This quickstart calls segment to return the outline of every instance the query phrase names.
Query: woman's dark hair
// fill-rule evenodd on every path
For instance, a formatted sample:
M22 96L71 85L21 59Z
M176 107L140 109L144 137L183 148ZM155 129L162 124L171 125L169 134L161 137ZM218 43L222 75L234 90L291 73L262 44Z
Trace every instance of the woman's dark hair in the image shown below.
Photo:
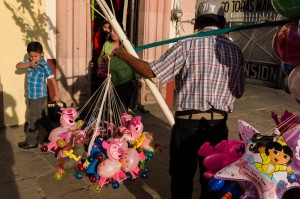
M27 51L28 53L32 52L36 52L41 53L43 52L43 48L41 44L39 42L35 41L34 42L30 42L27 46Z
M105 24L109 24L109 25L111 24L107 21L105 20L103 21L102 22L100 27L100 31L103 32L103 28Z
M125 35L127 35L126 29L125 31L123 25L124 24L119 24L122 30L124 31ZM109 33L108 41L113 42L111 35ZM112 30L113 29L110 25L110 30ZM119 44L121 44L121 39L120 42Z

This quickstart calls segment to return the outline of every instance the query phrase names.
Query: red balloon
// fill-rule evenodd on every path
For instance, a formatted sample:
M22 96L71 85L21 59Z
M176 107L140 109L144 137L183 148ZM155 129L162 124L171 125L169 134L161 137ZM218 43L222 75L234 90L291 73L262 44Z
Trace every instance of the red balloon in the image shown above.
M90 181L90 182L95 183L97 181L97 177L94 175L92 175L89 177Z
M44 145L40 148L42 152L47 152L48 151L48 147L45 145Z
M285 25L280 29L277 32L274 36L272 45L275 53L278 58L285 63L292 64L300 64L300 26L299 22L292 22Z
M101 153L100 153L96 155L96 159L100 162L102 162L104 159L104 155Z

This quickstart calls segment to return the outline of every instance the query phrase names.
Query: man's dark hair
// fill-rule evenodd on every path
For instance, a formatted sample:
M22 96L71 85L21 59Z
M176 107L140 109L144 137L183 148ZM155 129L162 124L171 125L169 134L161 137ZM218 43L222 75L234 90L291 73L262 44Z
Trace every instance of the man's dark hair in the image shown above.
M210 15L208 16L198 17L200 18L196 19L195 24L195 28L197 28L197 29L201 27L210 26L216 26L220 28L224 28L226 20L223 16L214 15Z
M43 52L43 48L41 44L39 42L35 41L34 42L30 42L27 46L27 51L28 53L32 52L36 52L41 53Z

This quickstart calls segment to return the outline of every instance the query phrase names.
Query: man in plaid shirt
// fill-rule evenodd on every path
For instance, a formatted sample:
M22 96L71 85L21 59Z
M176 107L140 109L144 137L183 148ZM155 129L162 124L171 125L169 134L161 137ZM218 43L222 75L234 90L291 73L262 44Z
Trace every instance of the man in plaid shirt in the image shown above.
M192 197L193 187L193 180L198 164L200 168L201 199L217 198L216 195L208 190L208 182L202 175L206 170L202 164L203 158L198 156L197 152L202 144L207 141L214 145L218 144L220 141L228 139L227 117L227 113L233 110L234 100L242 96L245 82L243 56L241 50L226 37L223 35L212 35L214 36L197 37L185 39L177 42L163 55L160 58L149 63L142 60L138 59L131 55L121 46L117 52L117 55L124 60L135 70L146 78L151 78L156 77L163 83L169 82L175 79L176 83L174 95L175 123L172 130L170 146L170 154L169 171L171 178L171 188L172 198L184 199ZM197 1L196 5L195 30L202 31L209 31L224 28L225 23L224 10L219 1L213 0L207 0L205 1Z

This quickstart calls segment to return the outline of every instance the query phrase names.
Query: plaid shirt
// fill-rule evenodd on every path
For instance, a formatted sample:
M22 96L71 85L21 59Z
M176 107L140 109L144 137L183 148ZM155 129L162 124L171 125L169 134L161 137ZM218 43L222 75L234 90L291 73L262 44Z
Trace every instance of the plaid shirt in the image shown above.
M27 74L28 72L27 85L27 95L29 99L37 99L42 98L48 96L47 89L47 84L46 82L47 78L51 78L54 77L54 76L51 69L49 64L43 59L45 58L41 58L39 66L35 68L28 68ZM28 62L31 60L27 59L29 60L25 60L24 62Z
M239 97L243 94L245 81L243 56L240 49L228 39L221 35L216 36L210 36L194 38L190 38L179 41L172 46L167 52L158 59L149 64L158 79L163 83L168 82L175 78L176 87L174 91L174 108L176 111L191 110L191 109L205 111L211 109L211 104L216 109L222 110L228 112L232 111L235 98Z

